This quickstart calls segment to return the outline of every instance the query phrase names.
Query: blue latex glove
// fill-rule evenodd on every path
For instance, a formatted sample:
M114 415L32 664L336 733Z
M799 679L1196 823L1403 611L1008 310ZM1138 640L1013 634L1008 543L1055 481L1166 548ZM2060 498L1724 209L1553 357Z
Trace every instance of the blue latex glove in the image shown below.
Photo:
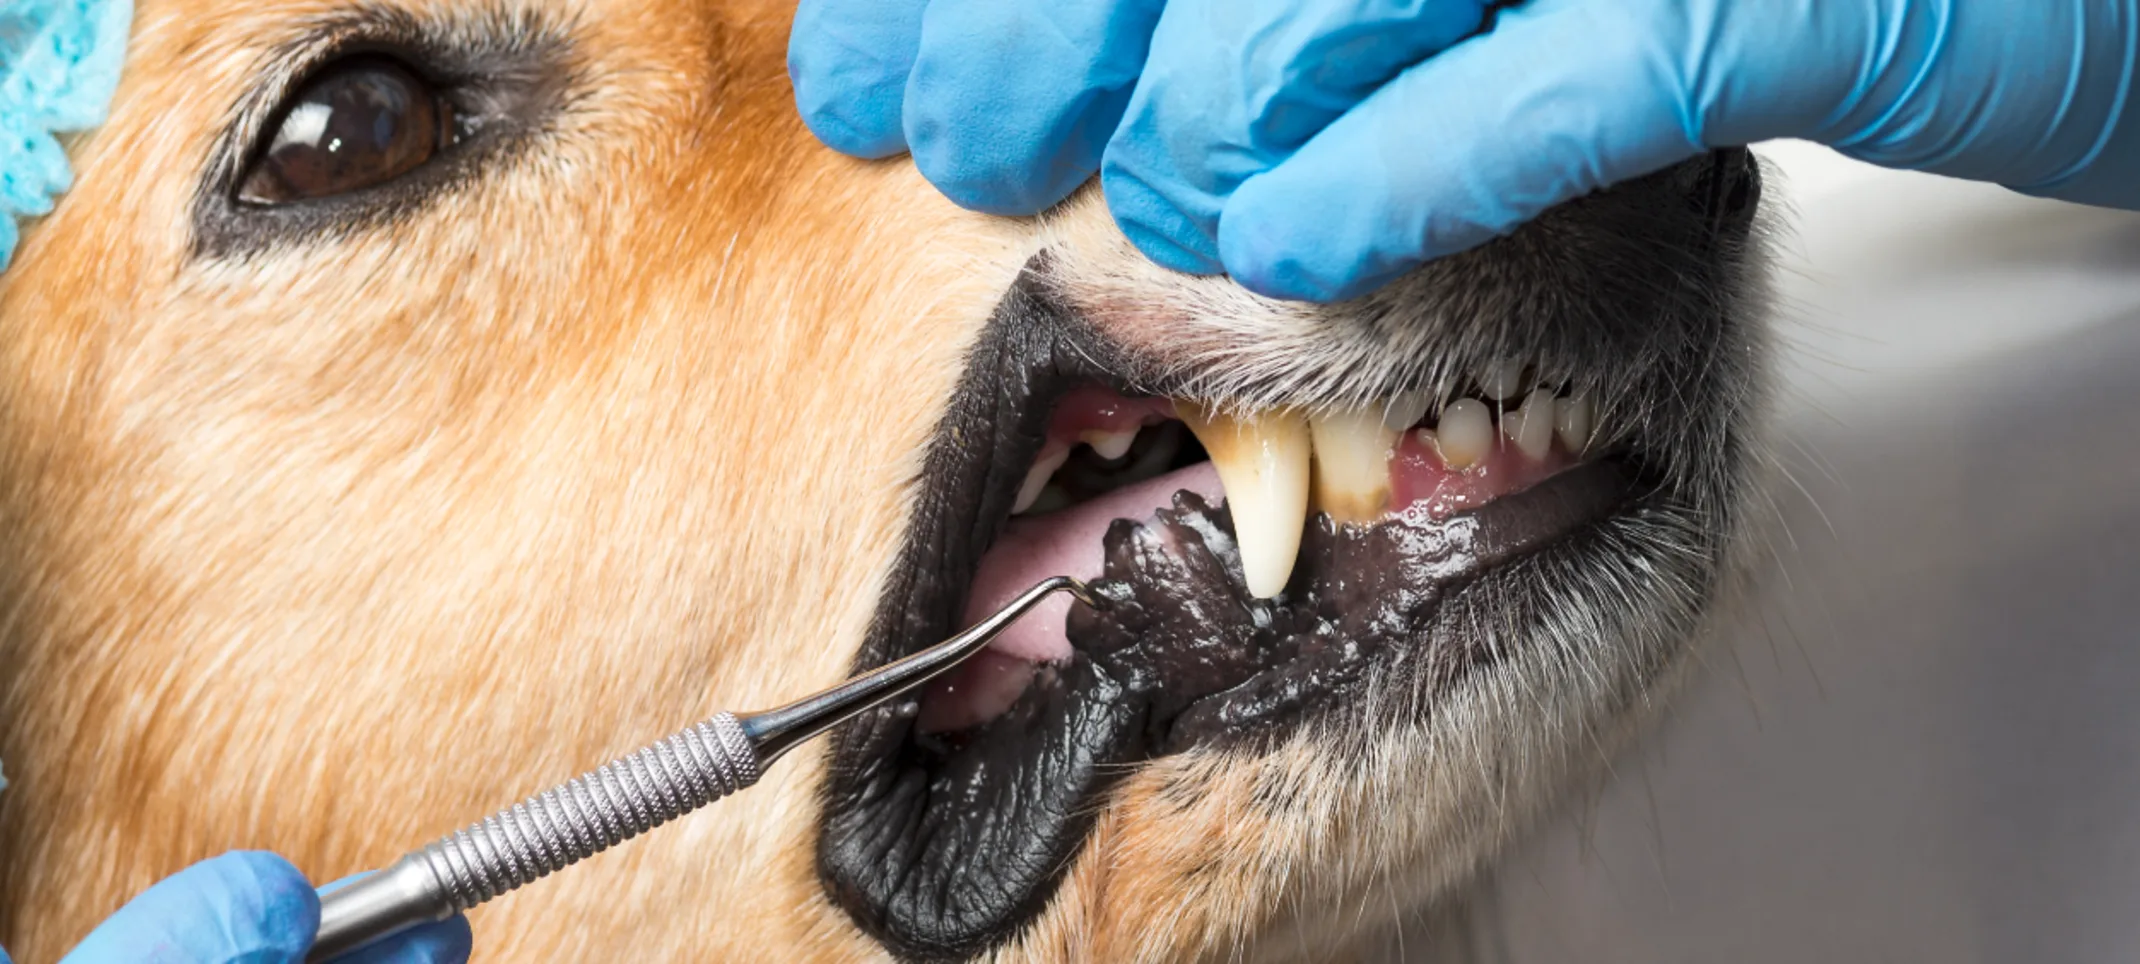
M300 964L318 928L319 902L313 887L287 860L270 853L240 851L198 863L152 886L95 929L61 964ZM353 964L460 964L470 956L471 933L465 917L419 927L345 959Z
M803 118L817 136L835 149L863 157L883 157L911 150L918 169L953 201L970 208L999 214L1030 214L1054 204L1090 177L1131 95L1163 0L800 0L791 41L789 64Z
M923 173L962 205L1003 213L1029 213L1061 197L1097 165L1113 213L1130 239L1162 265L1202 274L1225 270L1249 288L1283 297L1328 300L1364 294L1424 260L1466 249L1510 230L1554 204L1714 148L1785 136L1816 140L1873 163L1996 182L2036 195L2140 208L2140 106L2131 105L2140 40L2140 0L1531 0L1488 18L1477 0L1172 0L1157 17L1154 0L803 0L789 63L806 121L835 148L878 157L910 146ZM1132 93L1123 66L1143 63Z

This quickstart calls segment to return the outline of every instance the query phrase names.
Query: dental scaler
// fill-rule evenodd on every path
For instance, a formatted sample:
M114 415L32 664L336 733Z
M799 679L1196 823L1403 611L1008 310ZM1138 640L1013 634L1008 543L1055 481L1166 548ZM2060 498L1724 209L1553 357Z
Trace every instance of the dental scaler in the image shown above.
M384 869L321 896L321 923L308 963L328 961L415 926L446 919L756 783L766 767L790 749L865 710L896 697L962 663L1049 594L1066 590L1090 607L1098 604L1079 581L1059 576L1041 582L980 623L939 644L780 708L740 716L725 712L415 850Z

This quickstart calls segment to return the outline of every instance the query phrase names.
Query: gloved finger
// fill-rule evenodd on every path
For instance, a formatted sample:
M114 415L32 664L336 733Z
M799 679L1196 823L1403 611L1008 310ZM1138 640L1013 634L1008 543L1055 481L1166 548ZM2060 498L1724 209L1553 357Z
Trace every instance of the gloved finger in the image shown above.
M335 964L464 964L471 954L472 936L470 926L465 916L457 915L447 920L423 925L351 954L336 959Z
M1111 207L1128 236L1163 265L1204 272L1217 271L1216 229L1223 201L1242 180L1272 167L1317 132L1399 72L1476 31L1485 18L1485 0L1173 0L1155 32L1145 74L1108 149L1102 173Z
M922 18L928 0L801 0L796 11L789 43L788 68L800 114L812 133L834 150L868 159L890 156L906 150L901 115L905 87L919 46Z
M1164 0L933 0L923 20L920 50L906 89L905 134L918 170L949 198L964 207L996 214L1027 215L1054 205L1090 177L1138 79Z
M239 851L197 863L149 888L105 921L61 961L66 964L297 964L311 944L318 928L319 904L311 883L291 864L273 853Z
M1465 250L1512 229L1552 206L1614 182L1656 170L1701 151L1699 110L1681 80L1685 31L1662 30L1627 4L1550 0L1504 12L1492 30L1411 68L1323 130L1283 164L1243 183L1225 204L1218 245L1228 272L1250 289L1278 297L1326 301L1364 295L1426 259Z

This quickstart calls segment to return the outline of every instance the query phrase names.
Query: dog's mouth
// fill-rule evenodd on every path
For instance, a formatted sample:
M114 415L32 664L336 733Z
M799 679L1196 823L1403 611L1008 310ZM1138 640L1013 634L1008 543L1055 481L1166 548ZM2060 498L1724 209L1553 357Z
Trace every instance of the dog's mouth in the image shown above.
M866 717L840 747L823 867L842 902L900 949L920 955L971 953L1035 910L1087 831L1096 799L1134 763L1186 749L1264 743L1345 703L1376 679L1398 671L1443 685L1496 655L1488 645L1452 645L1429 632L1442 601L1488 574L1566 539L1639 497L1646 469L1617 440L1581 383L1541 376L1538 365L1509 360L1461 377L1442 398L1417 389L1346 410L1234 412L1135 389L1105 359L1117 353L1083 326L1022 291L986 337L920 484L917 539L873 641L887 661L976 622L1034 583L1058 573L1086 580L1106 605L1096 612L1059 595L926 691Z
M1105 604L1095 611L1059 595L925 691L860 717L837 737L827 781L818 867L832 897L873 935L907 958L963 957L1005 941L1043 908L1089 833L1106 792L1143 762L1188 750L1258 752L1305 728L1339 721L1358 734L1395 715L1430 716L1438 695L1504 660L1581 591L1685 601L1702 595L1719 550L1686 480L1721 477L1714 464L1673 465L1675 452L1723 449L1687 437L1674 405L1701 405L1707 379L1730 376L1715 360L1716 332L1671 334L1675 354L1651 330L1629 327L1648 359L1607 384L1586 384L1563 351L1471 361L1362 403L1245 409L1212 404L1190 384L1158 375L1056 298L1043 255L1009 293L979 341L926 457L907 540L857 665L873 667L940 640L1053 574L1084 578Z
M1271 411L1225 415L1183 399L1130 395L1092 380L1052 400L1040 448L1017 487L1010 520L973 572L960 626L977 622L1038 581L1059 573L1087 580L1107 605L1074 613L1068 596L1006 631L985 651L925 691L915 711L913 745L944 760L975 747L1030 752L1031 743L999 736L1019 724L995 725L1034 688L1062 688L1062 672L1082 658L1143 707L1140 733L1115 735L1154 753L1232 742L1282 729L1401 651L1439 596L1604 514L1625 497L1632 481L1608 437L1593 431L1594 405L1577 386L1537 384L1524 364L1506 363L1467 378L1460 395L1441 401L1418 391L1337 412ZM973 499L951 511L979 512Z

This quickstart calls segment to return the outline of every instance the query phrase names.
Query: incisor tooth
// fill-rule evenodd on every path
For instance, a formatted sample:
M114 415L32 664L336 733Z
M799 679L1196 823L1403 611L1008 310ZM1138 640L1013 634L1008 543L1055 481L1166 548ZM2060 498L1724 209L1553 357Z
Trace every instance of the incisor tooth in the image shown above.
M1441 455L1445 464L1452 469L1468 468L1482 460L1489 454L1494 440L1493 418L1483 403L1475 399L1459 398L1448 405L1443 411L1436 430Z
M1502 361L1488 366L1475 376L1482 393L1489 399L1502 400L1514 397L1522 387L1523 363L1513 361Z
M1012 514L1020 514L1032 507L1053 475L1066 461L1070 453L1069 446L1052 439L1047 441L1023 482L1014 502Z
M1435 453L1438 458L1440 457L1440 441L1433 429L1425 428L1421 428L1411 431L1413 436L1422 448L1429 452Z
M1230 508L1248 590L1254 597L1267 598L1282 592L1295 565L1307 509L1311 441L1307 422L1299 413L1282 410L1259 412L1240 419L1185 402L1177 402L1177 413L1207 451L1218 474Z
M1389 404L1384 413L1383 425L1392 432L1400 433L1418 423L1428 411L1430 398L1424 390L1415 389L1398 394Z
M1137 438L1139 428L1133 427L1125 431L1116 432L1097 430L1088 430L1080 433L1079 439L1088 444L1097 455L1104 460L1113 461L1125 456Z
M1339 411L1309 418L1309 426L1314 447L1313 504L1341 523L1369 523L1381 517L1389 495L1389 457L1399 433L1387 427L1380 413L1372 407Z
M1567 451L1574 454L1583 454L1587 448L1591 437L1594 405L1586 395L1574 394L1557 404L1555 422L1556 434Z
M1527 396L1520 409L1502 414L1501 422L1503 433L1529 459L1542 459L1548 452L1554 437L1555 425L1555 398L1551 391L1539 388Z

